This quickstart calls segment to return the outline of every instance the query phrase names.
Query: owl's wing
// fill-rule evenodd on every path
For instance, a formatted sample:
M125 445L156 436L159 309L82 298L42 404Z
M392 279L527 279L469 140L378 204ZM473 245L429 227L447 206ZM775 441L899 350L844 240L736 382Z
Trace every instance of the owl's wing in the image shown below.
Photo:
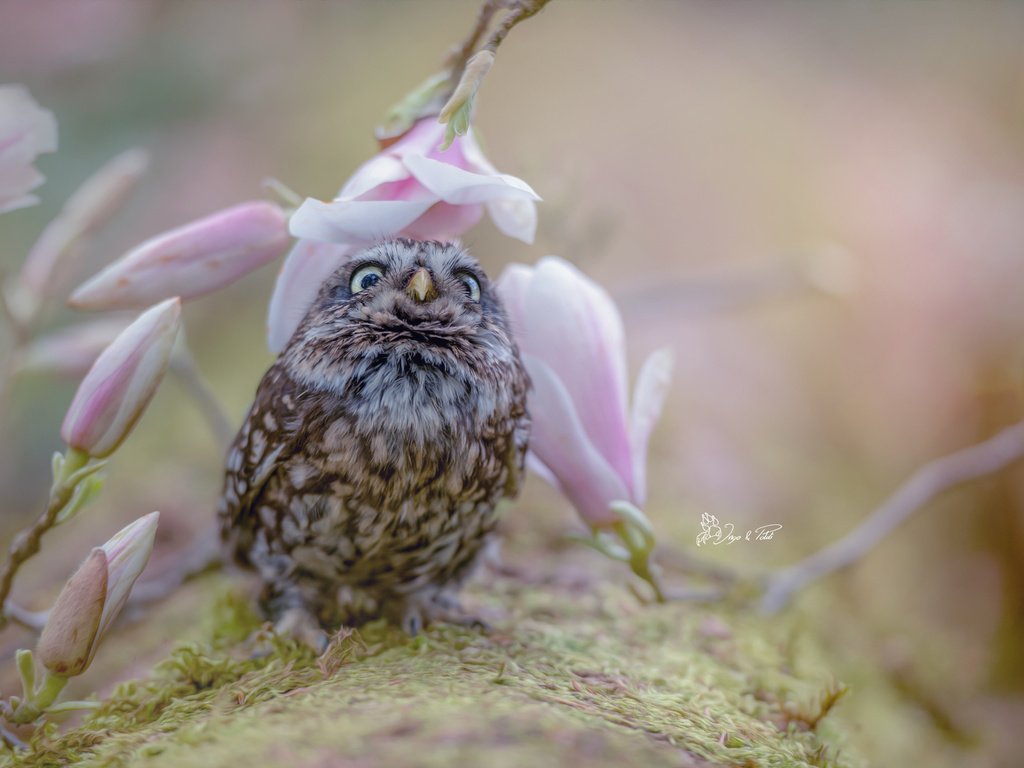
M299 385L276 364L266 374L261 382L248 415L229 452L226 464L225 484L218 511L223 536L227 539L233 538L249 527L245 523L253 515L264 489L271 478L296 451L301 449L307 419L303 416L308 404ZM240 542L239 550L245 550L245 544Z

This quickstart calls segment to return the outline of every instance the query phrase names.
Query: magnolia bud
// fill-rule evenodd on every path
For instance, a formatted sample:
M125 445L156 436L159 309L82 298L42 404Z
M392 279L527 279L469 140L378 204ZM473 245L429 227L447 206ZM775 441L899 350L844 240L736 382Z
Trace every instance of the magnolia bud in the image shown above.
M180 301L176 298L162 302L143 313L102 352L83 380L64 418L61 435L68 445L96 458L102 458L112 453L129 433L151 399L166 370L180 323Z
M57 599L39 639L36 656L49 672L64 678L79 675L88 668L102 639L126 603L132 587L148 561L154 542L159 513L154 512L137 520L120 531L101 547L95 548L65 585Z
M238 205L157 236L143 243L77 288L70 297L69 304L80 309L98 310L143 307L153 302L173 296L190 299L219 289L282 255L289 245L287 217L281 207L265 200Z

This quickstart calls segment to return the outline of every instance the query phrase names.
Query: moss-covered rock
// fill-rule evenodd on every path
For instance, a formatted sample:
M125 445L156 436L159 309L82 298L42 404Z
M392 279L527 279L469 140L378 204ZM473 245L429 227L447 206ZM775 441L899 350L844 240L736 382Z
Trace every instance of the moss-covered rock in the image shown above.
M745 612L680 603L644 606L620 588L525 583L502 577L470 590L470 602L486 616L499 616L488 633L440 625L413 639L380 622L337 636L324 658L259 631L259 622L244 598L218 576L200 585L207 601L201 641L181 644L144 679L123 683L82 724L61 733L54 726L36 736L29 751L5 757L7 764L41 766L334 766L561 765L585 761L589 765L720 765L785 766L858 764L841 733L825 715L845 690L828 672L797 661L796 636L789 621L766 622Z

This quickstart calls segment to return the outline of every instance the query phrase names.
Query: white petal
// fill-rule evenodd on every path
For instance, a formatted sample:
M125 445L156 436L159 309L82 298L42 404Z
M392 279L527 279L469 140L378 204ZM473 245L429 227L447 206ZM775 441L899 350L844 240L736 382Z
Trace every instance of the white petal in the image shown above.
M368 243L397 233L417 219L439 200L435 197L417 201L365 201L353 200L328 203L310 198L305 200L292 216L290 222L290 232L295 237L333 243Z
M340 267L348 258L354 249L348 246L300 240L286 257L276 281L268 310L268 346L275 354L281 352L307 312L325 279Z
M531 449L557 479L561 489L587 523L596 526L608 525L618 520L618 516L609 509L610 502L629 497L626 487L619 476L590 441L577 414L576 408L565 387L549 365L533 356L524 355L523 359L533 382L529 405L533 420Z
M634 480L635 502L639 507L644 504L646 493L646 462L649 439L654 426L662 412L666 396L670 387L673 367L673 355L669 348L654 351L644 363L637 377L630 419L631 437L634 462Z
M536 205L532 200L516 199L500 199L490 201L486 205L489 214L496 227L505 235L518 239L528 244L533 244L537 227L537 216Z
M461 169L453 165L417 155L409 155L404 158L405 165L422 185L443 201L454 204L466 204L483 203L498 199L517 199L540 200L538 196L527 183L515 177L505 174L481 174Z
M400 181L409 177L410 173L403 163L397 158L386 155L378 155L363 164L350 178L341 189L338 195L338 199L354 199L383 184Z

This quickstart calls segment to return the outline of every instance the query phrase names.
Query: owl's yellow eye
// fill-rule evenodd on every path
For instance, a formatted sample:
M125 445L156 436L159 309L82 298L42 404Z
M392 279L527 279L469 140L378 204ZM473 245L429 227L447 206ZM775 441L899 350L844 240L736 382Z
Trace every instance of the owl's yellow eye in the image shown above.
M471 274L467 272L460 272L455 276L465 285L470 297L473 301L479 301L481 292L479 281Z
M378 265L372 264L361 267L354 272L350 284L350 290L352 294L358 293L378 283L383 278L383 269Z

